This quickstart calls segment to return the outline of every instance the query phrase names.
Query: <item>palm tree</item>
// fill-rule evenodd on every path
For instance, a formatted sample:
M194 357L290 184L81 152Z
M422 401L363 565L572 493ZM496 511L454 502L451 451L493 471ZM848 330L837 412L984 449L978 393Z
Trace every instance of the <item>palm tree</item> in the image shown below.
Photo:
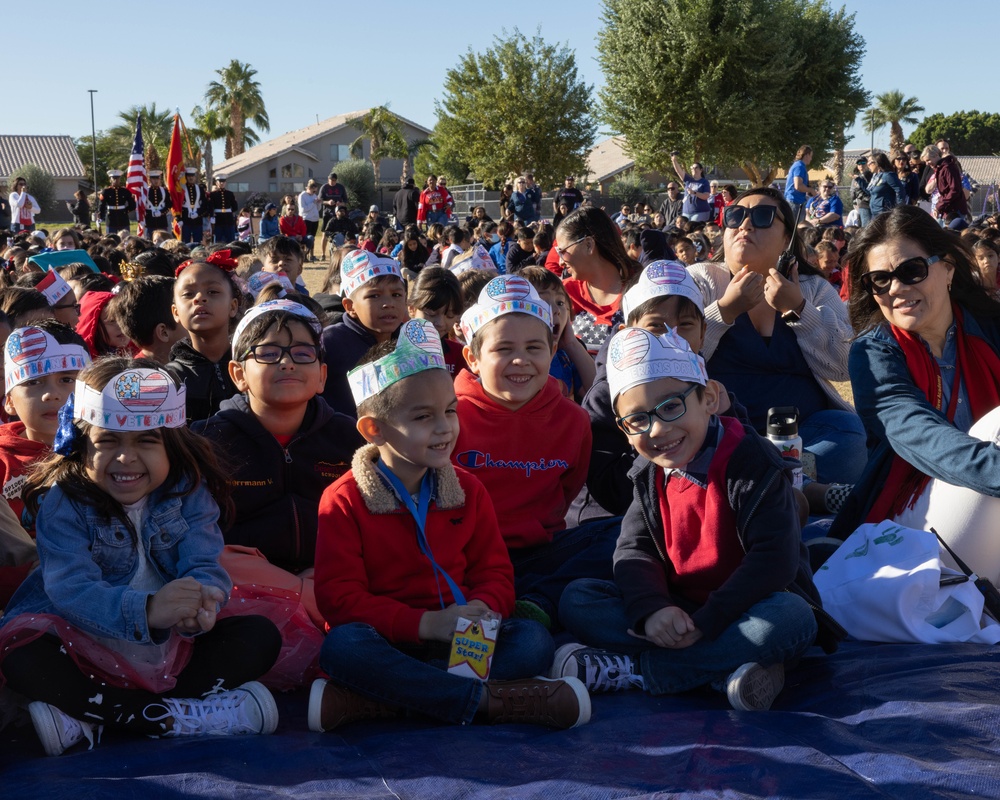
M411 153L403 132L403 122L389 110L387 104L371 109L364 115L347 120L348 124L361 131L361 135L350 145L350 153L356 158L363 157L363 140L368 139L370 143L370 152L369 159L372 163L376 186L380 185L380 162L387 158L398 158L407 161Z
M126 110L118 113L119 123L108 130L107 135L114 138L116 151L122 152L122 163L113 165L121 169L128 161L128 155L131 151L135 133L135 123L137 116L141 116L145 151L145 161L148 169L160 169L161 165L157 145L169 145L173 124L173 112L158 110L155 102L148 106L132 106Z
M925 110L918 102L917 98L913 97L904 98L903 93L897 90L892 90L876 96L874 105L866 111L866 131L870 133L888 123L890 127L890 150L902 150L905 140L900 122L915 126L918 120L914 115Z
M264 132L269 131L269 119L260 90L260 83L252 78L258 73L251 66L234 59L225 69L215 71L220 77L220 81L212 81L208 86L205 97L208 108L219 112L228 118L233 133L226 136L225 159L245 152L247 146L259 143L259 134L247 125L248 120Z
M407 149L407 156L403 160L400 181L401 186L405 184L410 175L410 171L411 163L420 152L426 148L430 150L436 149L436 143L430 138L420 138L409 143Z
M193 126L188 128L188 132L194 139L197 144L196 161L204 160L204 173L207 184L212 186L213 178L213 159L212 142L221 139L225 139L233 134L233 130L227 118L217 110L213 109L205 110L200 106L196 106L192 109L191 116Z

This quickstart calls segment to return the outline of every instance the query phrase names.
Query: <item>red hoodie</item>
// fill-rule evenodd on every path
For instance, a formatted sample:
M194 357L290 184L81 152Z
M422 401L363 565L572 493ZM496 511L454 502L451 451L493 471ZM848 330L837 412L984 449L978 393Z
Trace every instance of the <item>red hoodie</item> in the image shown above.
M564 515L586 481L592 444L590 420L586 411L562 395L558 381L550 376L545 386L530 402L515 411L508 410L487 395L476 375L463 369L455 379L461 433L452 458L458 465L471 471L488 489L496 510L501 532L508 547L514 549L549 543L555 533L565 528Z
M23 504L22 497L22 489L27 469L30 465L47 455L50 448L43 443L24 438L25 425L19 420L0 426L0 484L3 488L3 494L18 520L22 519ZM5 606L16 589L23 581L32 565L0 567L0 608ZM34 525L27 529L34 539Z

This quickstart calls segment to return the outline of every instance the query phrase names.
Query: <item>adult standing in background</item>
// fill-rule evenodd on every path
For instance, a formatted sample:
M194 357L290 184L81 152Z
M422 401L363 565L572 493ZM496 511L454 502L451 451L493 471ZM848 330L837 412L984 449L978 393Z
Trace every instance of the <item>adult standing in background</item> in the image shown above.
M933 178L938 197L934 211L941 224L949 213L964 217L969 215L969 209L963 186L961 172L957 159L949 154L944 156L938 146L928 145L922 152L922 158L934 171Z
M326 226L336 215L337 208L342 206L347 210L348 200L346 188L338 182L338 174L332 171L328 177L328 181L320 189L318 196L321 209L324 232L321 247L322 259L326 260L329 248L329 238L326 234Z
M816 196L817 192L809 186L808 169L813 157L813 149L808 145L802 145L796 153L795 160L789 169L786 181L784 194L786 199L792 208L793 219L798 221L801 209L808 197Z
M34 216L42 211L40 206L35 198L28 193L27 179L19 176L14 179L14 187L8 198L11 218L11 228L13 232L34 230Z
M172 200L169 192L162 185L162 170L149 170L149 176L150 186L147 192L145 223L147 235L151 237L153 232L159 230L167 230L169 226L168 216L172 210Z
M134 196L127 188L122 185L122 170L112 169L107 172L112 184L101 192L98 214L99 221L105 221L107 233L116 233L130 230L130 213L136 210L136 201Z
M672 226L677 218L683 214L683 199L680 194L680 187L675 181L669 181L667 187L667 196L662 202L659 210L664 218L664 222L663 229L666 230Z
M553 200L553 212L558 214L560 202L565 201L568 211L572 211L580 207L583 201L583 194L575 187L575 176L566 176L564 183L564 187L557 192Z
M866 169L867 159L862 157L857 159L855 170L852 180L851 186L852 200L857 209L861 228L871 221L870 198L868 187L872 174Z
M889 159L885 153L875 153L869 157L868 167L872 174L868 187L870 198L870 209L872 218L899 205L906 205L906 192Z
M704 168L700 162L695 162L691 165L690 173L686 171L680 157L680 151L672 151L671 156L671 161L678 178L684 186L684 196L682 212L691 222L708 222L712 216L712 207L710 203L710 183L704 176Z
M305 241L308 245L310 261L316 261L313 250L316 234L318 230L321 206L318 198L319 184L315 180L309 179L306 188L298 197L298 211L305 223L306 235Z
M417 215L418 224L425 228L436 223L443 225L447 224L448 214L445 197L441 190L439 190L437 176L430 174L426 180L426 188L420 193Z
M514 189L510 202L510 207L515 219L526 225L536 219L533 203L527 193L527 185L525 176L520 176L515 180Z
M534 213L530 221L535 221L541 219L541 203L542 193L540 188L535 181L533 173L529 171L524 174L526 185L525 194L532 205Z
M454 199L447 187L447 178L444 174L438 177L438 190L442 195L447 215L447 222L450 222L454 214Z
M420 199L420 192L415 187L415 182L412 177L408 177L404 186L397 191L393 198L393 213L395 217L397 230L404 230L407 226L417 224L417 211Z
M227 189L227 175L220 174L215 177L215 189L209 194L208 201L213 229L213 242L218 243L228 243L234 241L236 237L235 219L238 209L234 193Z
M182 243L200 245L203 238L203 220L206 210L207 193L203 184L196 183L197 169L192 166L185 168L185 185L183 189L183 197L182 206L179 210L181 217Z

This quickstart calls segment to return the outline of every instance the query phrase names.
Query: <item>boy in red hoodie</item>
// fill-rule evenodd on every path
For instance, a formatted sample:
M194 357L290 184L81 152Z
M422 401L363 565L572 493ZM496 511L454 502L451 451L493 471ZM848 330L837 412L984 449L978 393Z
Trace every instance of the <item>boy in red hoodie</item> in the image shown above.
M25 518L21 492L29 466L49 454L59 426L58 411L73 392L78 371L90 362L86 342L67 325L50 319L38 321L30 326L15 329L5 341L5 384L4 411L16 420L0 427L0 481L5 499L16 516L33 537L34 521ZM4 607L29 570L30 564L16 567L0 567L0 608Z
M370 444L356 451L351 470L325 491L320 502L314 585L318 606L331 628L321 650L320 665L332 680L314 682L309 703L309 729L324 732L349 721L393 714L401 708L453 723L525 721L564 729L589 721L590 701L579 680L532 679L552 661L552 637L533 620L504 619L500 625L489 679L484 682L445 671L451 642L459 617L475 622L510 616L514 602L512 570L486 489L475 478L449 463L458 434L457 400L437 332L428 320L410 320L402 325L397 341L378 344L348 376L358 413L358 430Z
M600 520L567 531L564 516L586 480L592 443L589 416L578 405L563 396L557 380L548 375L554 349L551 310L528 281L518 276L501 276L490 281L479 294L479 301L465 312L460 320L467 345L464 352L470 370L458 374L455 384L462 427L454 459L458 465L470 470L485 484L495 502L500 529L514 565L518 616L533 618L549 628L555 618L562 591L571 580L584 577L612 577L612 560L620 519Z

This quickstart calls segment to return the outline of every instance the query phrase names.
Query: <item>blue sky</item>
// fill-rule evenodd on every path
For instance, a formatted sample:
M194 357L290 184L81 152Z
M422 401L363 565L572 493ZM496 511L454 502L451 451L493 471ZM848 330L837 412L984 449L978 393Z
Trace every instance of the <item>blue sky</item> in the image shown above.
M445 73L467 49L484 50L503 27L531 35L539 28L546 41L566 44L575 50L580 76L597 89L604 79L596 60L596 38L602 23L599 0L507 0L503 3L438 3L407 0L300 2L245 0L236 3L103 0L98 4L67 0L52 0L42 5L46 17L40 20L31 3L12 3L5 9L7 102L0 116L0 134L88 134L91 128L89 89L98 89L93 101L97 130L117 124L117 113L133 105L155 102L159 108L178 109L186 121L217 70L236 58L256 67L271 121L269 138L333 115L386 103L397 113L431 129L435 123L434 102L440 98ZM952 0L946 3L923 0L850 0L843 2L868 44L862 71L864 86L874 94L895 88L917 97L928 113L967 110L998 111L994 77L997 60L996 31L1000 16L995 0ZM858 125L849 147L867 147L870 138ZM888 146L887 127L875 135L875 146ZM131 27L138 36L136 46L130 49L124 32ZM221 145L216 145L216 159L221 161Z

